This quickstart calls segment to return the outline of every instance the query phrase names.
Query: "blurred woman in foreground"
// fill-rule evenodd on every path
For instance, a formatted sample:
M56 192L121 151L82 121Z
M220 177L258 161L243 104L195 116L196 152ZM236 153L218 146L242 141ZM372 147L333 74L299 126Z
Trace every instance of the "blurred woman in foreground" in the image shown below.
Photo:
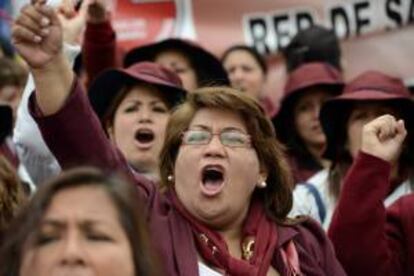
M65 172L57 178L41 187L21 213L9 228L2 245L0 256L0 275L4 276L55 275L119 275L123 276L146 275L156 275L153 264L154 258L149 250L146 228L140 218L142 214L137 199L136 191L132 185L112 176L108 176L96 169L88 168L80 168Z

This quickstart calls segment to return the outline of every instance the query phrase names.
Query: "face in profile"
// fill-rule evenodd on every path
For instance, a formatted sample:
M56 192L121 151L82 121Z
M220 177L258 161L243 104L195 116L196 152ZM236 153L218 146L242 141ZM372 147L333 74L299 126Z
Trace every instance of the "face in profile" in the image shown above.
M300 137L306 145L313 146L323 146L326 142L326 138L321 126L319 118L320 109L325 101L332 97L332 94L322 89L315 87L317 88L311 88L302 95L297 101L294 107L294 117L295 127Z
M59 191L52 200L42 219L38 233L34 233L28 240L23 248L20 276L55 276L59 275L86 276L111 276L115 275L126 276L135 276L135 271L132 256L132 250L125 232L119 221L119 217L116 208L104 190L95 186L80 186Z
M158 156L164 141L165 132L167 123L170 116L170 110L163 98L162 92L154 87L142 86L138 85L131 89L122 100L116 109L112 126L108 131L110 137L121 151L132 166L139 171L143 173L152 173L156 174L158 170Z

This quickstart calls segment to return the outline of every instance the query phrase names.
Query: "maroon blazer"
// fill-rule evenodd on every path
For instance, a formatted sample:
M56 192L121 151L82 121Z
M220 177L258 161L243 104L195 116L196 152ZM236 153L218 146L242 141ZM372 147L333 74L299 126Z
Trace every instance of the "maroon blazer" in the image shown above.
M132 171L123 157L114 147L105 135L98 119L91 108L86 95L79 84L75 81L71 93L64 106L54 115L43 117L39 111L33 93L29 103L31 112L38 124L45 140L50 149L57 158L63 169L77 165L92 165L111 170L119 170L129 175L140 191L141 199L146 206L148 211L147 219L149 224L151 236L164 268L166 275L181 275L185 276L198 275L198 269L197 250L189 223L173 206L169 192L161 193L154 184ZM278 225L278 244L272 264L282 275L286 275L287 269L278 250L289 241L294 240L298 252L301 271L306 275L346 275L335 256L330 242L321 228L314 221L308 220L300 224L292 226L284 226Z
M116 35L109 20L101 23L87 23L84 35L84 40L82 44L82 58L83 66L86 70L88 85L89 86L100 73L107 69L116 67L117 63L116 40Z
M330 226L329 233L337 253L338 257L347 273L354 276L365 275L414 275L414 193L401 198L387 209L385 209L383 201L386 197L390 187L390 176L391 166L386 162L373 156L360 152L350 169L344 183L339 201Z

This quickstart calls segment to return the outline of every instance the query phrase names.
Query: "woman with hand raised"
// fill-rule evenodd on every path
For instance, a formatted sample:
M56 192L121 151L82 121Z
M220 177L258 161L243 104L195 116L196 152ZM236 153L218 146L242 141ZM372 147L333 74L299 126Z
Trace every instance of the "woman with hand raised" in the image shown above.
M150 226L151 234L166 275L298 275L344 275L343 270L336 260L331 246L322 229L310 220L291 221L286 217L292 205L291 179L280 145L276 140L272 124L258 104L249 97L231 88L215 87L196 90L172 114L167 127L165 143L160 156L161 190L139 175L132 172L126 161L105 136L85 94L68 66L61 57L59 24L53 11L38 3L31 6L38 27L32 28L23 23L15 25L13 33L16 48L31 67L36 82L36 92L30 103L31 110L51 150L65 169L76 162L96 165L105 170L122 170L136 184L147 214L143 213ZM42 31L41 21L48 22L47 32Z

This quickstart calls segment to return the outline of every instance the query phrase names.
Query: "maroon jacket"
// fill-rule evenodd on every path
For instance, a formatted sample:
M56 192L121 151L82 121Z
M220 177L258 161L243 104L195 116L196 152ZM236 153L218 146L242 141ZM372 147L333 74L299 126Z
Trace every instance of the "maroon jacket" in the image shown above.
M356 159L350 169L344 183L339 201L330 226L329 235L334 245L338 257L348 274L353 276L366 275L414 275L414 194L403 197L392 205L386 211L383 202L389 192L391 167L388 163L378 158L361 152Z
M74 165L94 165L105 169L120 170L128 174L138 187L144 203L148 209L148 220L150 227L151 237L164 265L165 275L181 275L185 276L198 275L198 269L197 250L189 223L178 212L173 206L169 192L163 193L158 191L156 186L138 174L133 173L122 156L113 146L104 133L97 117L91 108L87 98L80 85L76 82L73 87L73 91L60 111L53 115L44 117L40 113L35 101L35 93L30 100L30 109L42 132L43 138L64 169ZM293 238L298 252L301 271L306 275L345 275L343 270L335 256L330 242L321 228L315 223L309 220L294 226L278 226L278 244L272 264L282 275L286 275L286 269L279 249Z
M110 68L116 67L117 63L116 46L116 35L111 25L110 21L99 23L87 23L82 46L82 60L84 69L86 70L88 85L103 71Z

